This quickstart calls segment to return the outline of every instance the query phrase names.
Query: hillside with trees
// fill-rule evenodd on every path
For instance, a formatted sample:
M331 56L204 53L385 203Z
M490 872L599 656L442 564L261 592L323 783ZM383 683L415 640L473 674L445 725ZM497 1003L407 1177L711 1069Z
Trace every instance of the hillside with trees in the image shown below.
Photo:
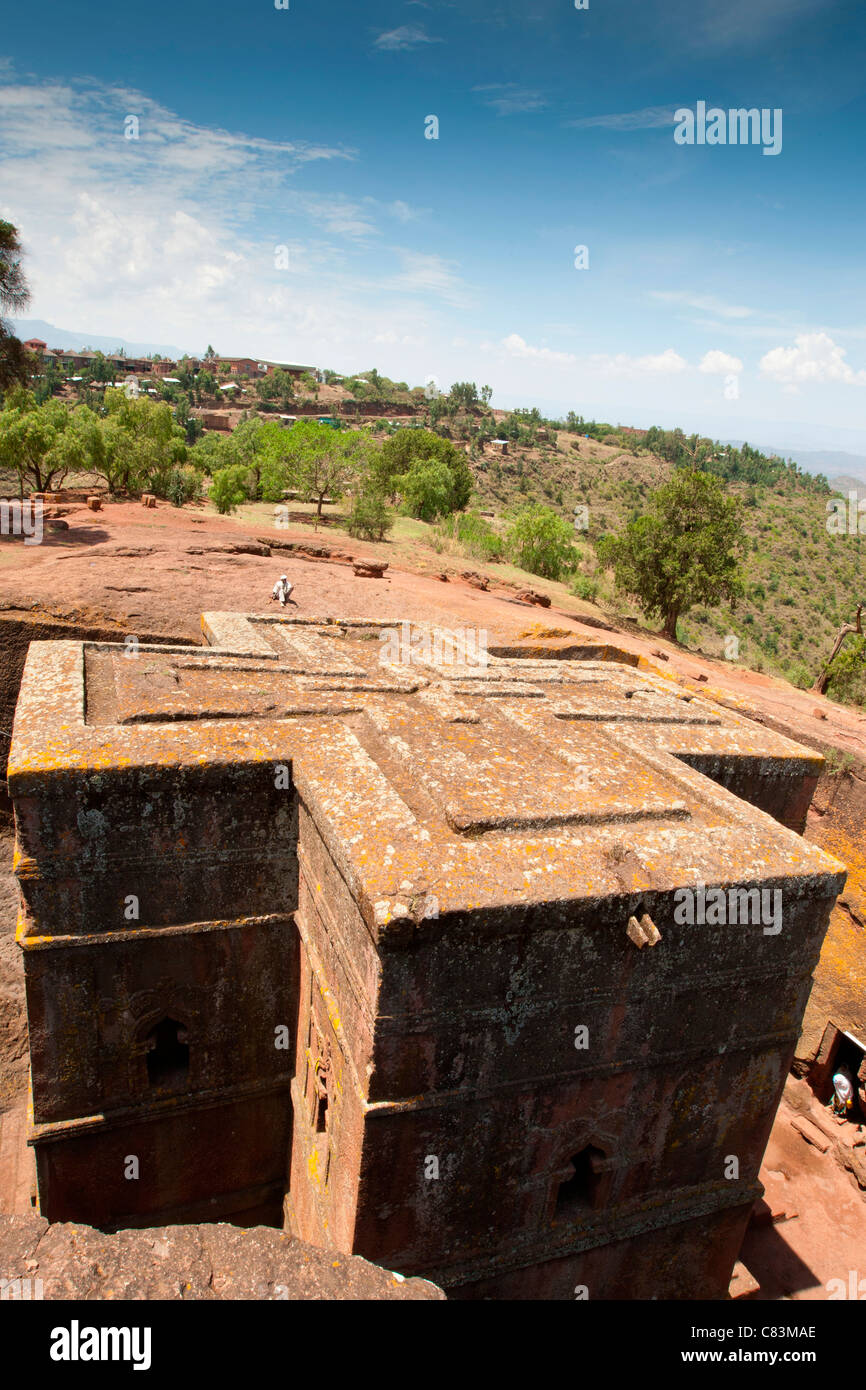
M490 387L456 381L448 391L393 381L373 368L345 378L332 371L296 379L281 371L255 381L237 380L230 409L210 373L184 359L174 380L157 379L138 396L117 386L100 353L74 382L30 359L0 319L0 486L22 497L60 487L67 478L89 477L117 497L149 491L178 505L205 501L227 516L249 503L313 503L315 525L336 519L355 537L383 544L400 516L411 520L417 554L454 554L488 566L506 566L564 586L572 597L618 622L649 628L700 652L776 674L806 689L821 680L832 698L866 704L866 635L852 618L866 595L865 519L831 520L848 499L835 499L826 478L805 473L794 462L658 426L645 430L591 420L571 411L564 420L547 420L536 407L493 411ZM0 311L22 307L27 298L17 233L0 222ZM230 428L206 428L207 410L219 405ZM824 669L841 636L831 669Z

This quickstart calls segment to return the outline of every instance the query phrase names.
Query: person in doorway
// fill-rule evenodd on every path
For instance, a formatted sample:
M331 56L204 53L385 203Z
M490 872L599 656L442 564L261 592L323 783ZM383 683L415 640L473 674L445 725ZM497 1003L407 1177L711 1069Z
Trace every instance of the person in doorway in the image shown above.
M853 1105L854 1085L850 1072L844 1065L835 1069L832 1080L833 1080L834 1093L831 1103L834 1115L848 1117Z
M294 586L288 581L287 576L283 575L275 584L271 596L272 600L278 600L283 607L289 601Z

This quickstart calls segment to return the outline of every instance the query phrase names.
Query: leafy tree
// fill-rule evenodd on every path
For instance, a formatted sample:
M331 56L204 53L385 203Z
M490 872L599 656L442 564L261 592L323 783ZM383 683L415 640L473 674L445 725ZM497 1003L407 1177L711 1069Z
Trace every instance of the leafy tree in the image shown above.
M195 386L197 401L201 405L202 399L215 398L219 384L213 374L206 370L200 371L195 379Z
M281 427L275 423L265 425L257 416L246 419L241 419L230 436L224 439L223 457L226 465L242 466L253 475L254 485L251 495L255 498L258 494L261 478L264 431L280 431Z
M265 501L280 501L286 488L295 487L303 496L315 498L317 504L316 521L320 520L325 497L339 498L353 479L361 473L370 453L370 441L358 432L339 431L313 421L300 421L287 431L276 424L262 426L261 462L261 496Z
M742 591L738 560L744 549L738 502L726 496L717 479L697 469L684 469L650 495L648 512L630 521L622 535L605 537L598 547L599 562L613 569L617 588L636 599L645 615L662 619L664 636L675 641L677 620L696 603L714 604L726 599L733 604Z
M475 382L456 382L451 387L449 395L452 406L458 409L472 410L479 402L477 387Z
M408 472L397 479L405 510L413 517L429 522L452 511L452 476L446 463L434 457L424 459L416 459Z
M234 511L248 498L248 470L238 464L220 469L214 473L210 494L210 499L220 514L228 514Z
M447 440L427 430L402 429L385 441L378 459L373 462L373 472L384 495L395 497L399 478L408 473L415 461L435 459L445 464L451 476L447 511L463 511L468 504L474 487L474 480L464 453Z
M384 395L384 380L377 369L373 368L364 375L369 387L370 393L374 399L381 399Z
M5 391L16 383L26 384L33 366L31 356L13 332L11 325L4 317L6 313L15 313L26 307L31 297L21 265L22 250L16 228L10 223L0 219L0 390Z
M83 370L82 375L88 385L94 382L108 383L113 382L115 373L114 369L101 351L97 351L89 366Z
M536 503L525 506L518 514L506 535L506 545L510 556L515 564L531 573L555 580L576 570L580 554L574 544L574 532L572 526L549 507Z
M258 380L255 385L255 391L261 401L279 400L286 407L293 398L294 388L291 376L283 368L277 368L272 374Z
M103 476L110 492L133 492L146 489L163 496L173 467L186 461L187 453L184 432L175 422L169 405L143 396L136 399L127 397L123 390L108 387L105 392L106 417L103 422L104 455L95 470Z
M0 413L0 457L17 472L21 496L26 490L49 491L53 485L60 483L77 460L78 450L70 447L71 441L63 439L72 419L67 408L60 401L48 400L37 406L32 392L17 387L7 393L4 409Z
M388 508L384 497L381 492L369 486L362 486L353 499L347 520L347 529L353 537L374 541L381 541L393 525L393 515Z
M63 374L55 361L51 361L41 365L41 374L34 384L34 392L35 402L38 406L52 397L62 387L64 379Z

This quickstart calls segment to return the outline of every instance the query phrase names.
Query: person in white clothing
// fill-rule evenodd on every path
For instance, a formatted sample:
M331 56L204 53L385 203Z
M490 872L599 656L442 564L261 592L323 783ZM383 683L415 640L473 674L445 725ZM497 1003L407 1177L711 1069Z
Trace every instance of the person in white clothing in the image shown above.
M832 1103L834 1114L846 1116L852 1107L854 1091L853 1081L850 1073L846 1067L841 1066L834 1071L833 1078L834 1093Z
M287 576L283 575L274 585L271 598L279 601L283 607L290 598L294 586L288 581Z

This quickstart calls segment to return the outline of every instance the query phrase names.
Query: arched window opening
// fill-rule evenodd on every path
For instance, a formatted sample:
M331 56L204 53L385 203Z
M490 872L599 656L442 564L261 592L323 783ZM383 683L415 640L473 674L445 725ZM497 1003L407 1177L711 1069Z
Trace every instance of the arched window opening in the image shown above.
M147 1038L147 1070L149 1084L160 1088L175 1087L185 1083L189 1069L189 1047L186 1041L187 1033L184 1025L166 1016L152 1029Z
M593 1145L589 1145L571 1158L572 1173L561 1182L557 1196L555 1213L557 1218L566 1219L594 1209L600 1204L604 1193L605 1177L603 1165L605 1157L604 1152Z

